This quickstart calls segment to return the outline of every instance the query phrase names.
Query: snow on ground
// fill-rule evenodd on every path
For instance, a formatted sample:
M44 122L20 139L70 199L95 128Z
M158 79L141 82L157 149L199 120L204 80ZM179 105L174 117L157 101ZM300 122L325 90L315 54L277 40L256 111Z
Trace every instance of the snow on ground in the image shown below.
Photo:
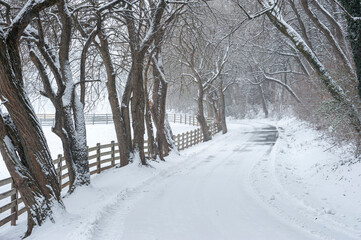
M361 195L360 191L361 163L349 164L353 156L349 146L337 147L332 143L327 141L320 132L312 129L309 125L294 118L280 120L277 124L280 130L280 137L270 157L270 161L259 163L255 166L252 175L252 184L265 203L285 218L322 239L361 239Z
M93 176L91 186L77 189L75 193L65 198L66 211L56 211L56 224L48 223L34 230L31 240L59 239L76 240L117 239L135 240L170 239L194 240L203 239L302 240L329 239L342 240L360 239L361 206L359 189L361 168L360 164L348 165L339 165L341 159L345 160L344 149L336 148L329 149L331 145L320 138L320 134L296 119L286 119L277 123L263 120L251 120L233 121L229 125L229 133L225 135L217 134L212 141L200 144L181 152L180 156L174 154L168 157L165 162L152 162L152 167L140 167L134 164L118 169L114 168ZM0 227L0 240L19 239L25 230L26 221L21 221L17 227ZM278 133L273 125L278 125L279 137L274 146Z
M96 146L97 143L105 144L109 143L114 140L116 143L116 136L113 124L101 124L97 125L86 125L87 133L87 145L90 147ZM51 153L53 159L56 159L58 154L62 154L62 146L60 138L51 131L51 126L42 126L43 130L49 146ZM196 129L198 127L189 125L177 123L170 123L174 135L175 135ZM0 154L0 179L4 178L9 177L9 173L4 163Z

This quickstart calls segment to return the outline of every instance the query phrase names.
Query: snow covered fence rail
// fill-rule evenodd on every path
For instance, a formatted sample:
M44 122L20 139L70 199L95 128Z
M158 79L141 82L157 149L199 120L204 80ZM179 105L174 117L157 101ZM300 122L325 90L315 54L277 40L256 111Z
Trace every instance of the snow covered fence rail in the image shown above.
M27 211L17 190L13 185L12 178L0 179L0 227L10 222L12 226L15 225L19 215L20 215ZM91 175L96 174L113 167L120 163L118 144L113 141L111 143L102 145L99 142L96 146L88 148L88 158ZM183 150L195 145L203 141L203 135L200 128L173 136L178 150ZM64 157L62 155L58 155L57 159L53 160L59 178L59 182L62 189L67 188L69 184L68 173ZM191 117L183 115L171 115L175 118L171 118L172 122L182 123L186 123L193 126L195 117ZM209 123L210 130L213 135L218 132L218 125L215 123ZM145 154L148 155L148 141L145 141Z
M84 115L86 124L92 124L90 125L101 124L108 124L113 123L113 119L111 114L86 114ZM39 120L41 125L44 126L53 126L55 122L55 114L37 114Z
M97 124L109 124L113 123L113 119L111 114L85 114L85 120L86 124L94 125ZM191 115L183 114L177 114L169 113L168 115L167 113L168 121L171 122L178 123L182 123L195 126L199 126L199 124L195 116ZM41 125L44 126L53 126L55 122L55 114L37 114L39 120ZM210 123L212 120L210 117L208 120Z
M199 126L199 123L196 117L197 116L192 115L182 114L174 114L168 113L167 116L169 122L180 123L182 123L194 126ZM208 124L212 123L215 120L212 118L207 118L207 120Z

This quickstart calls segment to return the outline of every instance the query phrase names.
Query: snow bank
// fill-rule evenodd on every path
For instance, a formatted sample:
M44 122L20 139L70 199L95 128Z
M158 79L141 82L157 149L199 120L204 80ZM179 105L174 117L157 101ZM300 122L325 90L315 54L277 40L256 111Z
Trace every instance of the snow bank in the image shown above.
M324 239L345 239L344 234L353 239L361 239L361 192L359 191L361 182L361 163L351 164L353 157L351 146L336 146L320 132L313 129L310 125L295 118L285 118L276 123L279 130L279 138L269 160L256 165L251 176L253 187L266 205L270 206L280 215Z
M91 147L96 146L97 143L105 144L109 143L113 141L117 142L116 137L115 129L113 124L101 124L97 125L86 125L87 137L87 145ZM58 154L62 154L63 150L60 138L53 133L50 126L43 126L42 128L44 132L46 139L48 143L52 158L56 159ZM178 135L177 134L193 130L199 127L194 126L178 123L170 123L172 128L173 134ZM2 158L0 154L0 179L6 178L10 176ZM144 138L147 138L146 134Z
M289 119L278 122L278 126L285 130L280 134L280 142L276 157L277 161L276 168L276 174L282 185L292 194L303 201L308 206L313 208L319 216L330 219L340 226L361 237L361 194L360 189L361 181L361 163L351 164L354 158L351 146L336 147L330 140L325 139L321 133L313 129L308 125L295 119ZM299 184L292 184L295 182Z

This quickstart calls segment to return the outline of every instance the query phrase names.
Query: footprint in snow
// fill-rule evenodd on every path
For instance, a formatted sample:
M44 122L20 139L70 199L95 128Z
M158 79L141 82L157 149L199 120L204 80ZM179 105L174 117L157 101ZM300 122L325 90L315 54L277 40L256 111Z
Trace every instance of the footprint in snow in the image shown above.
M336 214L336 211L333 209L323 208L323 211L325 214L334 215Z

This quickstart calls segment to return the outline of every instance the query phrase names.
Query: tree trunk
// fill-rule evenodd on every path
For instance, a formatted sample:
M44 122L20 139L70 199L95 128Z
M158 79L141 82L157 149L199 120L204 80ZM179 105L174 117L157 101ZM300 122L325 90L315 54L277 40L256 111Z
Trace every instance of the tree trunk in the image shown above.
M69 117L74 125L75 126L71 125L72 129L74 126L74 133L76 134L71 135L72 143L72 153L74 157L74 163L76 168L77 174L75 181L75 186L86 185L90 184L90 175L88 157L88 151L86 133L86 126L84 114L84 107L75 91L74 93L72 104L72 109L69 113Z
M69 179L69 190L73 189L73 185L75 181L75 176L76 174L74 165L73 158L71 151L71 142L67 133L67 132L64 127L65 123L65 113L63 112L63 108L62 108L58 106L54 106L56 107L55 120L55 124L52 130L61 140L63 148L63 152L65 161L67 166Z
M127 136L126 126L126 122L122 115L122 112L119 104L119 100L116 88L116 75L113 64L111 58L108 42L106 37L100 29L98 36L100 40L100 45L98 48L101 54L106 71L107 75L107 81L106 85L108 94L108 98L111 108L113 119L115 129L118 143L120 158L121 166L125 166L129 163L130 151L129 145L132 143L127 142L132 140Z
M221 118L222 134L226 134L228 132L226 120L226 111L225 98L223 88L223 82L221 79L219 90L220 94L219 99L220 97L220 107L219 109Z
M131 4L127 4L124 12L124 16L128 32L129 41L129 45L131 52L132 64L130 76L131 78L131 86L133 91L133 95L131 100L132 118L132 125L134 133L133 153L135 153L140 159L141 165L147 165L144 153L144 134L145 130L144 123L144 111L145 105L144 96L143 69L144 59L146 54L153 42L155 34L159 31L161 31L160 23L167 4L166 0L161 0L155 5L151 4L152 9L151 12L150 26L143 38L140 33L142 32L142 25L137 29L135 22L134 9L132 8L136 5Z
M211 135L209 131L209 126L208 128L207 122L204 116L204 112L203 101L204 93L202 83L202 81L198 80L198 98L197 100L198 104L198 108L197 119L200 125L203 135L203 140L204 142L208 141L212 139Z
M69 192L74 191L75 187L83 185L88 185L90 181L89 165L88 160L86 136L85 118L84 117L83 106L80 101L75 90L75 85L72 74L69 57L70 47L72 39L71 37L72 33L72 17L68 8L66 0L62 0L57 4L62 25L61 34L59 54L59 64L60 68L56 70L60 73L62 82L64 87L57 97L59 98L57 102L59 105L55 108L62 109L59 113L63 114L57 116L64 118L60 121L64 124L59 131L66 131L67 136L64 140L69 142L66 146L70 145L71 159L68 159L68 168L74 168L74 182L70 182Z
M15 136L12 140L8 132L4 130L4 122L0 123L1 129L1 148L4 159L7 163L8 170L15 183L15 187L19 189L33 222L29 223L28 234L30 234L33 224L41 225L48 218L52 219L53 214L51 208L59 204L63 206L60 194L58 179L45 138L36 115L24 90L20 58L17 43L12 41L8 42L1 35L0 40L0 96L13 122ZM22 159L19 159L13 151L15 145L20 146Z
M80 113L82 116L76 116L79 114L74 108L64 107L60 97L58 98L55 104L56 111L55 118L55 125L52 130L61 140L63 145L64 157L68 168L69 182L69 193L73 192L77 186L86 185L90 184L90 178L88 158L85 129L85 120L83 117L83 112ZM82 109L82 105L78 107Z
M269 114L266 101L264 94L264 92L261 84L258 85L259 92L261 96L262 107L265 115L265 118L268 118Z
M206 100L207 112L207 116L211 118L214 118L216 114L214 110L213 100L211 95L210 94L206 94Z
M121 167L127 165L132 157L133 148L132 139L130 117L129 104L131 96L132 90L132 77L131 79L132 72L132 68L129 73L125 87L123 92L121 106L121 119L123 122L124 129L125 131L125 135L123 135L126 140L125 141L125 149L122 149L122 151L126 151L128 158L121 159L120 164Z
M143 68L144 56L139 56L136 54L133 59L131 75L133 93L131 101L132 117L132 125L134 134L133 147L133 153L135 154L135 158L139 157L139 159L142 165L147 165L144 152L144 135L145 131L144 120L144 110L145 106L144 99L143 73Z
M217 95L217 99L218 98L215 102L213 99L208 99L214 101L211 103L212 109L213 107L214 116L218 130L220 130L222 127L222 121L221 104L220 100Z
M156 143L154 137L153 125L152 120L151 109L150 103L151 105L148 95L148 79L147 75L148 73L149 61L144 74L144 81L145 97L144 102L145 100L145 122L147 131L148 139L147 138L148 146L148 154L152 159L156 159L157 155L157 150Z
M62 81L59 88L64 90L62 91L58 91L57 97L52 89L50 80L45 69L44 65L40 60L38 56L34 53L34 49L30 46L30 58L38 70L41 77L46 95L51 101L56 110L55 119L55 125L52 130L61 140L63 145L64 157L68 167L69 183L69 193L73 192L76 186L85 185L90 184L90 177L87 156L88 156L87 152L86 135L85 122L83 110L83 106L77 97L75 92L71 93L73 94L72 100L65 106L63 101L63 97L65 88ZM39 45L39 49L44 46ZM41 54L46 54L43 50Z
M167 82L161 77L164 76L162 67L159 63L158 59L162 57L159 49L156 54L153 58L153 74L154 78L153 91L152 95L153 99L152 114L157 131L156 133L157 139L158 150L160 158L164 160L164 157L167 156L172 149L175 149L175 146L173 137L169 123L166 120L166 105L167 87Z

